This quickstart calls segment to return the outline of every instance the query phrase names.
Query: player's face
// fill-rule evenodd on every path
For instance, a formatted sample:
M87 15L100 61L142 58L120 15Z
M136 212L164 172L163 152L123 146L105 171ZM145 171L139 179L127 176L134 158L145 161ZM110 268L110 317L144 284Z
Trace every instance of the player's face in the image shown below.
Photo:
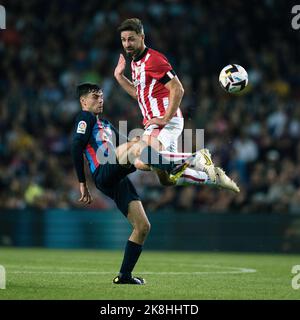
M138 34L134 31L122 31L121 34L121 39L123 47L127 55L134 57L138 56L140 54L144 47L144 35L142 34Z
M103 97L103 93L102 91L98 91L96 92L91 92L87 94L84 98L83 103L88 110L89 111L95 114L98 114L103 112L103 105L104 101Z

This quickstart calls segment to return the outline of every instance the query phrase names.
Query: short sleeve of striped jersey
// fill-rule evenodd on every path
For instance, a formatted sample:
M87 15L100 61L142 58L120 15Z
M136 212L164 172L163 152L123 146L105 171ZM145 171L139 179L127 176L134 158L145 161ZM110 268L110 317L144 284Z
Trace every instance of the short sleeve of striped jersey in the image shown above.
M151 56L147 65L147 71L150 75L152 77L162 83L165 84L172 79L173 79L176 74L175 73L172 69L172 67L168 61L167 58L162 55L151 55Z

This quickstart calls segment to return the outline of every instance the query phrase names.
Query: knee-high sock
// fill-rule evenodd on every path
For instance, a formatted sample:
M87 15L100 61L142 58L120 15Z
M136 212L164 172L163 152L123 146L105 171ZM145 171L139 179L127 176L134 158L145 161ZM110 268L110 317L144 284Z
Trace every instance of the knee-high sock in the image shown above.
M206 173L201 171L197 171L189 168L187 168L183 173L181 177L177 180L176 185L191 185L210 184L214 184L208 177Z
M163 151L165 150L161 151L160 150L160 154L166 159L172 160L177 162L182 161L183 161L192 155L192 153L175 152Z
M132 241L128 240L126 246L123 260L119 275L120 277L127 278L131 278L131 273L135 266L137 262L142 251L143 246Z

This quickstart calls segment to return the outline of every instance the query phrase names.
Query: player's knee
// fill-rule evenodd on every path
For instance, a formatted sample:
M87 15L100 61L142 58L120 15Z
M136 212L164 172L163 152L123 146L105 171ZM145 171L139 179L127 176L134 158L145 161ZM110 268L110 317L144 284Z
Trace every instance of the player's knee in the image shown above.
M141 152L141 148L139 143L137 142L138 143L134 143L129 150L129 152L128 150L130 156L135 158L139 156Z
M117 159L120 164L125 164L127 163L128 151L128 149L134 144L129 142L130 143L123 144L118 146L115 151Z
M151 225L149 221L148 221L145 226L145 230L144 231L148 234L149 233L151 229Z
M128 152L128 156L131 163L135 165L135 163L138 159L140 156L142 151L145 147L145 143L141 141L139 141L132 146ZM137 169L146 170L145 168L140 168L136 166Z
M118 160L118 161L122 158L123 154L123 150L121 148L117 148L115 151L116 155L116 157Z
M140 141L141 139L141 137L139 136L134 137L133 140L132 138L130 142L131 142L135 143Z
M151 227L151 225L149 221L146 221L142 223L137 229L138 233L144 238L149 234Z

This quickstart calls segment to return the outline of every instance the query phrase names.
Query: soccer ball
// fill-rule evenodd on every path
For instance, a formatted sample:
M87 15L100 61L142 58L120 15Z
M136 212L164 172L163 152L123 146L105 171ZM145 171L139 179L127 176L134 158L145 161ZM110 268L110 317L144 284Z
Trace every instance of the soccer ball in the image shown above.
M246 71L242 66L235 64L230 64L223 68L220 73L219 78L219 82L222 88L226 91L230 93L236 93L241 91L247 86L248 82L248 75Z

